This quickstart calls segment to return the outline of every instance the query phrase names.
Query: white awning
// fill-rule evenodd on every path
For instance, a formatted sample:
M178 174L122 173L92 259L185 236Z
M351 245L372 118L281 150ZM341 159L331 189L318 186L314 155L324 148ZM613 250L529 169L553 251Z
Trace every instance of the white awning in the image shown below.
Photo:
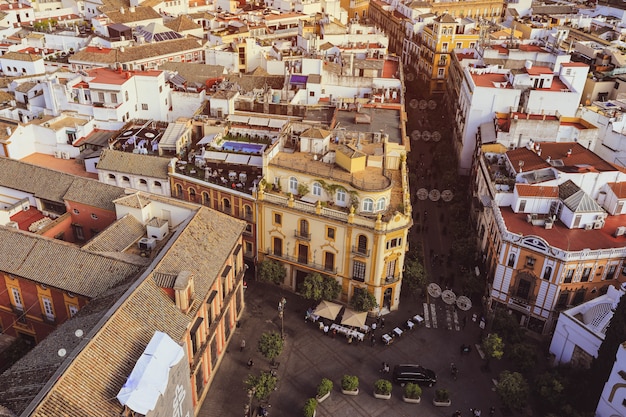
M268 126L270 121L270 119L266 118L254 117L250 117L249 121L249 125L256 126Z
M232 114L228 116L228 120L229 122L238 123L248 124L248 120L251 119L247 116L233 115Z
M271 128L276 128L281 129L288 121L289 120L279 119L270 119L269 126Z
M208 151L203 154L205 160L209 160L224 161L226 158L228 154L226 153L210 151Z
M144 415L153 410L160 396L165 393L168 384L170 368L178 363L184 356L183 348L166 334L157 331L153 336L117 396L121 404L128 406L131 410Z
M251 166L262 167L263 165L263 158L259 156L251 156L248 164Z
M247 165L250 158L250 156L248 155L230 154L226 154L228 155L225 161L227 163Z
M196 144L198 145L202 145L211 143L217 134L212 134L210 135L205 136Z

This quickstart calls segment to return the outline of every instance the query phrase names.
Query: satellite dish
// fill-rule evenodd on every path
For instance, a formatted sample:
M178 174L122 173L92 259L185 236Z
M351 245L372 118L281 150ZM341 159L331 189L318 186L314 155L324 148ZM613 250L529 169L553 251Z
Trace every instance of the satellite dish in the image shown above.
M67 353L66 349L62 348L58 350L58 356L60 357L64 357Z
M77 329L75 332L75 336L78 338L81 338L82 337L84 333L82 329Z

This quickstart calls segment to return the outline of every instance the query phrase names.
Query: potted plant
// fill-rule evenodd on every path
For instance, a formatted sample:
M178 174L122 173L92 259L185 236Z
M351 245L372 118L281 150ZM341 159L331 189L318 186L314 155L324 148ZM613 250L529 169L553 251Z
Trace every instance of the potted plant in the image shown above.
M303 413L304 417L315 417L316 413L316 408L318 404L317 400L314 398L309 398L305 403L304 407L303 408Z
M414 383L407 383L404 388L403 401L409 403L419 404L421 400L422 389L418 384Z
M329 397L331 392L333 388L333 383L330 379L326 378L323 378L317 388L317 393L316 398L319 403L323 402L323 401Z
M435 395L433 401L433 405L440 407L450 406L451 402L448 390L444 389L438 389L435 391Z
M358 377L350 375L343 375L341 382L342 393L348 395L358 395L359 391L359 382Z
M391 398L392 385L390 381L385 379L380 379L375 382L374 387L374 397L380 399L387 399L387 400Z

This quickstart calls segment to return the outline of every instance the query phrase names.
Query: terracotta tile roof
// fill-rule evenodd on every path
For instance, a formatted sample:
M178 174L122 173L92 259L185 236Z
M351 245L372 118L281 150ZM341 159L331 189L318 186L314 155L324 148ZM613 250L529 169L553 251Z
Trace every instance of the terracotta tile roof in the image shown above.
M124 189L116 186L101 183L95 180L78 177L74 179L68 190L63 196L64 200L71 201L100 208L111 211L115 211L115 207L113 201L121 196L125 195Z
M68 366L61 378L57 378L50 390L30 416L74 416L79 409L81 415L90 416L120 415L122 408L115 398L155 331L164 331L175 341L181 341L195 314L199 303L187 314L183 314L160 288L152 278L152 274L175 275L185 270L193 274L197 300L205 299L212 285L220 276L226 260L237 244L245 227L245 222L203 207L194 214L185 227L175 234L172 246L162 252L162 257L154 271L146 274L127 296L107 312L107 320L100 327L88 333L82 351L72 353L73 360L68 358Z
M178 53L183 53L188 50L199 49L202 47L202 42L194 38L185 38L166 41L164 41L124 48L124 52L117 49L112 49L92 47L88 47L76 53L69 58L69 63L109 64L130 62Z
M67 199L73 201L113 211L112 200L124 194L124 188L103 184L97 181L76 176L14 160L0 157L0 186L31 193L36 197L55 202L63 202Z
M168 165L171 159L156 156L135 154L129 152L125 152L108 149L102 151L97 168L101 170L111 171L133 175L145 176L153 178L168 179Z
M133 13L130 8L124 8L124 12L122 14L119 8L114 9L112 10L104 11L104 15L105 13L113 23L122 23L122 24L134 22L138 22L146 20L159 19L163 19L157 11L150 7L136 6Z
M57 370L73 351L84 339L77 338L74 333L79 329L86 335L95 327L105 313L124 293L128 288L132 279L107 291L100 296L93 299L72 318L64 323L44 340L35 346L30 352L2 374L0 378L3 382L0 386L0 402L18 415L23 412ZM76 409L63 414L54 414L58 416L64 416L76 415ZM65 357L60 357L57 352L61 348L65 349L67 353Z
M576 142L540 142L541 156L525 147L521 147L507 152L506 154L513 167L518 171L520 166L518 162L523 161L522 170L524 172L545 168L553 167L558 170L564 172L581 172L579 173L594 171L617 171L616 167ZM550 157L552 164L546 161ZM571 155L567 155L571 149ZM556 161L562 161L556 165Z
M201 28L202 26L196 23L188 17L184 15L182 15L164 24L167 27L177 32L182 32Z
M17 52L7 52L7 53L1 56L0 59L14 60L19 61L24 61L31 62L38 61L42 59L43 59L41 55L37 54L33 54Z
M151 200L145 196L140 193L136 193L114 200L114 204L117 204L133 208L143 208L150 204Z
M89 241L82 249L92 252L121 252L132 245L146 233L146 230L142 223L137 220L132 214L127 215L116 221Z
M626 182L614 182L610 183L606 183L611 189L618 199L622 199L626 198Z
M556 186L536 186L525 184L517 183L515 187L519 196L522 197L528 197L551 198L558 198L559 192L559 188Z
M509 207L500 207L501 212L508 231L525 236L529 236L534 235L542 238L550 245L562 249L572 251L579 251L588 248L592 250L614 248L622 248L625 244L624 236L615 237L613 234L618 226L622 226L626 224L626 215L608 216L605 220L605 226L600 229L589 230L579 229L569 229L559 221L556 221L551 229L546 229L542 226L535 226L527 222L527 215L514 213Z
M3 255L0 264L0 270L18 276L53 287L90 297L94 297L128 277L137 273L140 269L138 265L113 259L88 252L65 242L11 229L1 228L0 233L0 251Z

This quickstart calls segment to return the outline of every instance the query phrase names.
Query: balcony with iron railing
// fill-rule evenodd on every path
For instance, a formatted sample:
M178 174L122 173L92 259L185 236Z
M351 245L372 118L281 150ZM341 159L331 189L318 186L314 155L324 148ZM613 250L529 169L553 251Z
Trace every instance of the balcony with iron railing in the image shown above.
M300 256L296 257L288 255L278 252L273 252L271 248L267 248L266 253L268 257L289 262L295 264L307 267L310 269L316 270L324 273L336 275L337 273L337 268L333 266L325 265L314 262L309 261L307 257Z
M301 239L310 241L311 239L311 234L305 231L297 230L298 229L294 230L294 237Z
M370 249L357 246L352 246L352 253L357 255L365 257L369 257L370 255Z
M385 284L391 284L399 281L400 280L400 276L398 275L394 275L396 276L387 276L384 281Z

